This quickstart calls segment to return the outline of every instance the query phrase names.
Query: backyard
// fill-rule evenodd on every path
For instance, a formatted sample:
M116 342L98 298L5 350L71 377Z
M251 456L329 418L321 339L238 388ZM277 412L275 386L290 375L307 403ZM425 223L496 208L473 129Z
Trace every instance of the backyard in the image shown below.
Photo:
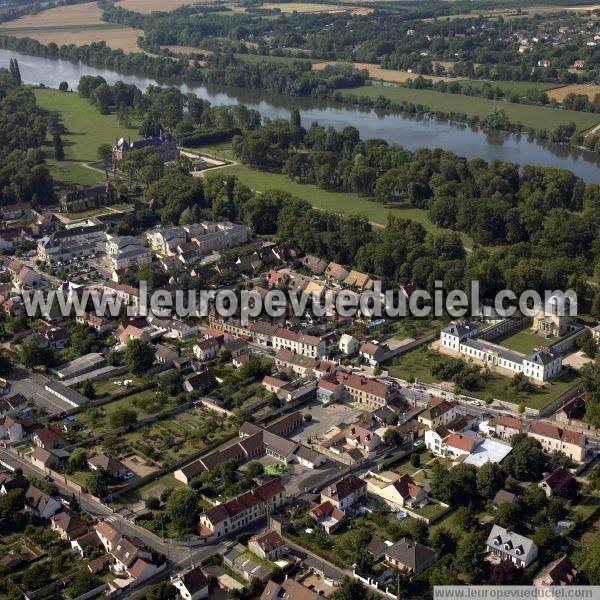
M518 404L522 404L533 409L540 409L546 406L579 382L579 377L576 372L567 369L558 377L546 385L537 387L531 392L517 392L510 384L512 380L508 377L494 372L490 373L481 389L464 391L468 395L486 401L496 400ZM390 363L382 367L388 370L390 375L410 381L416 380L427 383L442 383L441 379L434 377L431 373L431 368L450 358L423 346L393 359Z

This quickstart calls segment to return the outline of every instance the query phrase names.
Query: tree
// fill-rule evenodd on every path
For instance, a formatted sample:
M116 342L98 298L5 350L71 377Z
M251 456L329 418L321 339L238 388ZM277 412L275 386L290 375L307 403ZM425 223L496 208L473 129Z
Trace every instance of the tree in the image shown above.
M522 570L509 560L504 560L493 566L491 577L494 585L514 585L519 583L522 575Z
M112 149L111 145L107 143L102 143L104 144L99 145L96 151L97 155L99 159L106 162L112 160Z
M139 376L145 373L152 367L154 360L154 349L146 342L140 339L133 339L128 342L124 358L124 365L134 374Z
M523 434L519 434L513 437L512 442L513 449L503 464L504 470L509 474L521 481L535 479L539 479L546 465L546 460L540 444L536 439Z
M246 468L246 478L253 479L264 473L264 467L260 462L256 461L251 461Z
M518 505L512 502L502 502L497 508L495 515L495 522L502 527L512 531L518 528L518 525L521 520L521 511Z
M454 552L456 548L457 539L455 535L444 527L440 527L432 532L430 536L430 545L438 552L439 556L445 556Z
M97 575L89 572L89 570L84 566L79 569L69 587L69 593L72 598L78 597L99 586L102 582L101 578Z
M0 495L0 515L11 517L15 515L24 508L25 496L24 490L20 488L16 488L8 491L5 495Z
M64 81L61 81L58 87L59 90L63 92L67 92L69 88L69 86L68 82Z
M360 581L352 578L346 577L342 585L338 587L331 597L332 600L366 600L369 596L367 591Z
M4 353L0 352L0 375L3 376L9 375L11 371L13 366L11 361L9 357Z
M50 367L55 364L55 356L53 351L51 348L42 346L41 345L31 341L26 341L21 344L19 355L20 353L20 360L26 368L31 368L41 366Z
M504 477L500 467L498 465L491 462L487 462L478 469L476 476L477 490L484 500L492 499L502 486Z
M412 467L419 467L421 463L421 458L419 453L415 452L412 452L410 456L410 463Z
M55 160L60 161L64 160L65 155L63 145L62 139L59 133L57 131L53 136L53 140L54 154Z
M70 454L67 465L69 474L76 471L80 471L85 469L87 465L87 460L88 458L86 450L83 448L77 448Z
M145 507L148 509L153 510L157 510L160 506L160 499L154 496L150 496L146 499L145 503Z
M86 486L90 494L102 498L108 494L108 487L112 482L112 478L110 474L102 468L98 468L87 476L86 481Z
M373 569L374 561L373 556L365 548L361 548L358 553L356 564L356 571L363 576L367 576L371 574Z
M111 415L110 413L109 422L111 428L116 429L129 426L137 421L137 412L132 408L125 406L121 406L116 409Z
M89 381L84 382L83 386L82 387L82 395L86 397L90 400L92 400L96 398L96 392L94 386L91 381L87 380Z
M470 576L472 582L480 581L484 578L486 566L482 549L485 545L485 541L480 534L472 533L468 533L461 538L458 545L456 558L460 569L464 573Z
M402 440L401 436L396 429L387 429L384 434L384 443L389 446L396 446L400 444Z
M172 491L167 501L166 514L179 533L183 534L191 530L194 525L198 508L198 497L194 490L187 488L179 488Z

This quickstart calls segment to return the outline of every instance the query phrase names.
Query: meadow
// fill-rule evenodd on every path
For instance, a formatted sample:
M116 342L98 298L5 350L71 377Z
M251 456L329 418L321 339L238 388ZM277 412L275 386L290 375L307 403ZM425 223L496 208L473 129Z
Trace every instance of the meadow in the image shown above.
M83 163L97 160L97 147L103 143L114 144L116 138L129 135L137 137L137 129L133 127L122 127L114 114L101 115L97 108L74 92L62 92L54 89L42 88L34 90L38 104L47 111L57 111L66 130L62 137L66 160L59 162L54 159L50 132L46 146L48 163L55 178L63 184L93 185L104 179L103 172L86 167Z
M332 212L343 215L351 215L362 214L367 216L370 222L378 226L385 226L389 215L412 220L421 223L426 230L432 233L437 233L448 230L436 226L429 218L426 210L413 208L399 208L385 205L354 193L327 191L310 184L302 184L292 180L282 174L259 171L244 165L236 164L215 170L214 172L223 173L236 176L241 181L252 189L261 192L271 189L276 189L286 191L295 196L311 203L315 208ZM219 145L196 149L202 152L220 158L232 159L229 145ZM472 240L468 235L460 234L466 247L472 246ZM213 171L209 171L204 174L209 174Z
M577 130L581 132L591 128L600 122L600 116L594 114L541 106L518 104L456 94L451 94L422 89L413 89L402 87L387 87L375 85L353 88L350 95L347 90L339 90L347 96L366 96L374 100L381 96L399 104L404 101L423 106L432 111L437 111L463 113L471 117L476 116L483 119L495 109L503 109L511 123L520 123L527 128L551 130L561 124L572 122L576 124Z
M374 8L358 7L344 6L329 4L325 4L298 2L291 2L287 3L265 3L261 5L261 8L272 10L273 9L278 9L283 13L290 13L294 12L303 13L316 13L321 12L332 13L348 12L359 15L365 15L373 12ZM136 1L134 0L125 0L128 1ZM136 0L139 1L147 1L145 0Z
M596 95L600 93L600 86L594 85L573 84L554 89L548 92L548 96L552 99L562 102L568 94L577 94L586 95L590 101L593 101Z
M518 81L488 81L472 79L463 79L458 81L462 87L470 87L476 89L481 89L490 85L494 89L498 88L507 94L516 94L520 96L525 96L528 91L532 89L537 89L542 92L557 89L561 89L561 84L553 83Z
M313 70L323 70L328 66L351 64L354 68L367 71L370 78L380 80L397 83L403 83L410 79L415 79L418 75L412 72L392 69L387 69L383 68L378 65L369 63L345 63L338 61L331 61L327 62L318 62L313 65ZM452 81L456 79L450 77L426 76L426 78L435 82L440 81Z
M209 4L209 2L202 0L120 0L117 4L118 7L143 14L148 14L155 11L168 12L175 10L185 5L202 4Z

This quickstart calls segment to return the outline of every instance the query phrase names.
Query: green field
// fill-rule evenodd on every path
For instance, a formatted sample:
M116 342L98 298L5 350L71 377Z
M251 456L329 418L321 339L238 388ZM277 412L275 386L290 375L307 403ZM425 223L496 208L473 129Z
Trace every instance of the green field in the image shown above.
M353 193L333 192L321 189L314 185L298 183L281 174L259 171L240 164L217 169L214 173L224 173L238 177L242 182L254 190L262 192L271 189L277 189L286 191L293 195L309 202L316 208L333 212L344 215L365 214L372 223L385 227L389 214L421 223L426 230L432 233L437 233L448 230L438 227L429 219L427 211L423 209L402 209L385 205ZM220 145L203 148L197 150L217 157L231 159L230 147ZM466 247L472 247L472 239L464 234L460 234Z
M46 88L34 90L39 105L46 110L58 112L66 131L62 136L65 153L65 160L61 162L54 161L50 132L48 136L47 151L48 163L55 178L63 184L93 185L104 179L104 172L86 167L83 163L98 160L96 152L98 146L104 143L114 144L116 138L131 135L137 135L137 128L124 128L119 125L115 114L101 115L97 108L74 92L68 93Z
M463 87L470 87L476 89L481 89L487 86L490 86L495 89L498 88L507 93L515 93L523 97L530 89L537 89L541 91L545 91L563 86L562 84L537 82L519 81L486 81L470 79L463 79L457 82Z
M501 401L524 405L534 409L541 409L579 382L577 374L572 371L566 371L565 373L545 386L537 388L535 392L530 393L516 392L510 386L510 378L493 371L482 390L464 392L468 395L485 401L495 399ZM432 366L447 358L446 356L422 346L415 350L406 353L392 360L391 363L383 366L392 376L410 380L416 377L419 381L430 383L441 383L441 380L432 376L431 371Z
M477 116L483 119L495 109L503 109L509 119L513 123L520 123L526 127L536 129L552 129L561 124L575 122L578 131L584 131L594 126L600 122L600 117L596 114L547 107L518 104L456 94L443 93L424 89L414 89L403 87L385 87L376 85L352 88L351 94L355 96L368 96L374 100L381 95L399 104L404 101L422 105L433 111L437 111L463 113L469 116ZM347 90L341 90L345 95L349 95Z

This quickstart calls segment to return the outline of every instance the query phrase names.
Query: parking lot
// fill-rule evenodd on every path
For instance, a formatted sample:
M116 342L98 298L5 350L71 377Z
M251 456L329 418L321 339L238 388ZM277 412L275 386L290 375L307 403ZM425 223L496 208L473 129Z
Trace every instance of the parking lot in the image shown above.
M349 405L335 403L328 406L323 406L320 402L314 401L302 409L303 414L310 413L312 416L312 421L305 421L303 425L303 429L296 435L291 438L298 442L305 442L310 438L321 436L331 428L342 423L349 424L355 422L364 411L355 408Z

